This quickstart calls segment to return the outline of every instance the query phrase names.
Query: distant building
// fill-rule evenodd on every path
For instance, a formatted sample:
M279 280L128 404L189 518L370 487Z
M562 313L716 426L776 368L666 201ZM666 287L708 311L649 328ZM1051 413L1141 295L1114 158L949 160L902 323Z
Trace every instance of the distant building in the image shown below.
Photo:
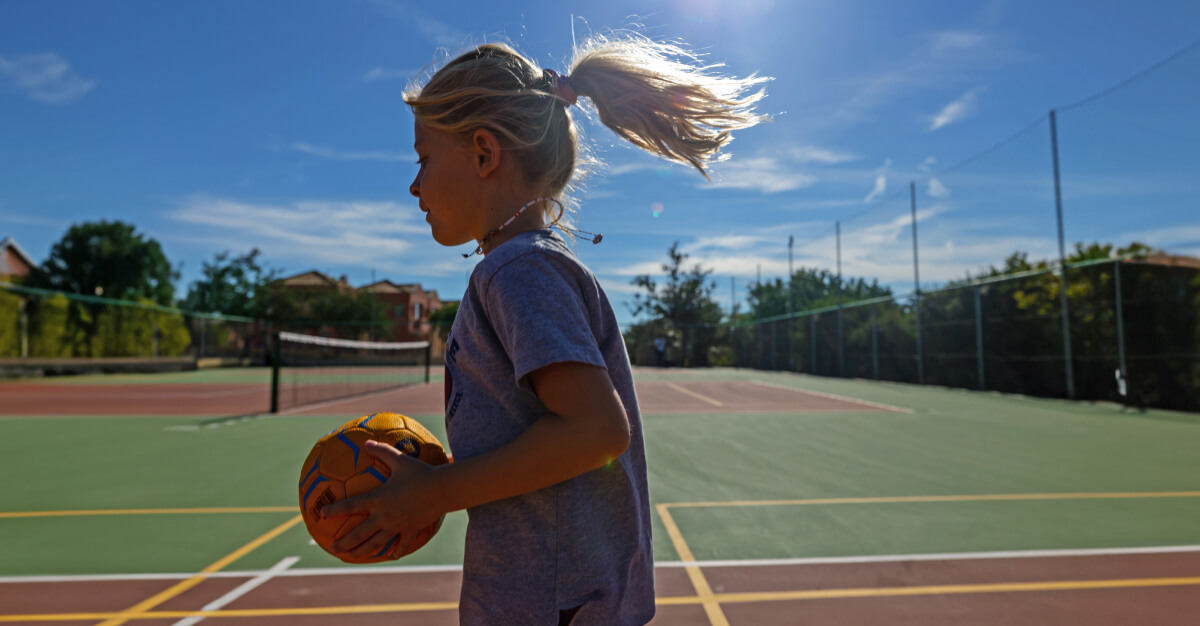
M7 281L23 278L29 275L36 267L35 263L15 241L12 237L5 237L0 243L0 280Z
M1180 255L1173 255L1165 253L1157 253L1129 260L1130 263L1138 263L1163 266L1182 267L1196 269L1200 269L1200 258Z
M442 307L443 303L435 290L424 290L419 283L398 284L386 279L357 288L352 287L345 276L335 279L321 272L313 270L277 280L272 284L272 288L311 294L329 291L346 292L353 291L363 295L370 295L376 298L376 305L390 322L391 330L387 336L376 335L374 339L384 341L433 341L434 354L440 354L441 344L437 332L428 323L430 314Z
M315 292L330 290L347 291L352 289L347 281L347 277L343 275L340 279L335 279L321 272L315 270L280 279L274 282L273 286L283 288L294 291Z
M359 293L369 293L374 295L392 323L393 330L392 341L406 341L429 340L431 336L431 329L428 322L431 313L441 308L443 304L436 291L426 291L418 284L396 284L388 279L358 288Z

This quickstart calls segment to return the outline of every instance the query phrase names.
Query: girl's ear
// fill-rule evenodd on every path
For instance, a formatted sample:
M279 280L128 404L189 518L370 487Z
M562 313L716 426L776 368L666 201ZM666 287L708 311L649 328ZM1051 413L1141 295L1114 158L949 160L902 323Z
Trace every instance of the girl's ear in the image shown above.
M483 179L493 174L499 167L503 154L500 143L492 132L486 129L478 129L473 133L472 140L473 155L478 175Z

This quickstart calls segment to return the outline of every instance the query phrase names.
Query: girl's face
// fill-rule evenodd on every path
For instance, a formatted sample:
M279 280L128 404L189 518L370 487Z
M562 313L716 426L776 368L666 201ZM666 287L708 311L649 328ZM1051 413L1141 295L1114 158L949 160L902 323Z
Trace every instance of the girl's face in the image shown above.
M416 122L414 147L418 157L419 171L410 186L410 193L419 200L419 205L432 229L432 235L437 242L446 246L456 246L482 237L483 217L480 213L479 178L473 165L475 157L469 142L453 134L428 128Z

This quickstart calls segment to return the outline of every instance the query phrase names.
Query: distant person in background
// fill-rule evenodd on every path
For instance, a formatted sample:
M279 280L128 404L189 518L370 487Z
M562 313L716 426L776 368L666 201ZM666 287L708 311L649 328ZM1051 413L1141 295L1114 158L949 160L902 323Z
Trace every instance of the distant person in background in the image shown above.
M663 367L665 363L665 356L666 340L661 337L657 337L653 340L656 356L656 365L659 367Z
M404 456L389 446L374 443L368 450L391 468L390 479L376 491L325 507L325 515L368 514L333 547L352 557L373 554L398 533L402 541L446 513L465 508L469 514L459 607L461 624L640 626L655 615L651 525L643 431L628 355L613 309L595 276L577 258L567 240L582 232L565 222L564 195L575 172L580 148L570 109L581 96L592 101L601 121L621 137L661 157L704 169L730 139L730 131L763 121L752 109L763 93L744 93L765 80L718 77L682 48L630 34L614 39L596 37L575 50L569 76L542 69L504 44L484 44L451 61L405 98L415 116L415 144L420 170L411 185L436 241L449 247L476 242L475 254L485 255L474 269L446 343L446 431L455 462L434 468Z

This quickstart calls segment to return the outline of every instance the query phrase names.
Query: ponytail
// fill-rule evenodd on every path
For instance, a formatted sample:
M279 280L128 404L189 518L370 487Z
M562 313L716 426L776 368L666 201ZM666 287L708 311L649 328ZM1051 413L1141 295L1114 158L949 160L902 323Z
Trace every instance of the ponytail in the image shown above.
M751 127L770 118L753 111L754 105L764 97L766 91L745 92L771 79L753 74L746 78L723 77L710 71L723 65L701 65L698 56L677 45L657 42L636 34L628 34L617 40L595 35L577 50L571 63L570 82L575 91L591 100L603 124L634 145L672 161L692 165L707 178L706 165L728 158L719 151L732 140L731 131Z

